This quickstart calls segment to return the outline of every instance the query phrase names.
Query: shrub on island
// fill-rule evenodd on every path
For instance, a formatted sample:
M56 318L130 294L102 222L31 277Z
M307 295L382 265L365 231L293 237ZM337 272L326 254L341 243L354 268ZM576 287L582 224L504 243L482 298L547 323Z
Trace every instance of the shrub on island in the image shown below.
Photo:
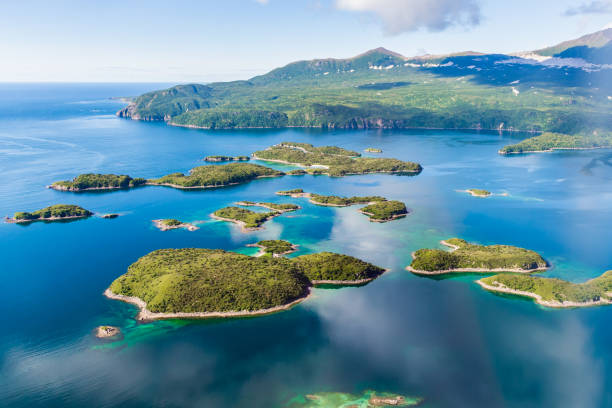
M439 274L455 272L479 272L502 271L531 272L546 269L549 265L540 255L533 251L512 246L502 245L496 245L486 246L470 244L460 239L454 238L441 242L455 250L451 252L437 249L420 249L413 254L413 260L408 269L414 273L421 274Z
M305 275L314 283L323 281L331 283L332 281L351 282L363 282L371 280L379 276L385 271L384 269L353 257L345 255L327 252L318 253L299 256L293 259L302 269Z
M295 245L285 240L262 240L253 245L260 248L265 254L282 255L290 253L295 251L296 249Z
M299 194L303 194L304 192L304 190L300 188L295 189L276 192L277 195L288 196Z
M408 213L406 206L403 202L397 201L380 201L362 208L360 211L369 217L371 221L381 222L390 221L398 218L405 217Z
M279 214L278 212L264 212L266 213L255 212L244 208L231 206L217 210L213 214L213 216L219 219L233 222L239 224L245 229L257 229L261 227L261 225L269 219Z
M386 201L386 198L379 196L367 196L359 197L361 196L345 197L335 196L331 195L327 196L314 193L310 193L310 198L311 202L315 204L335 206L349 206L359 204L364 204L369 203Z
M51 206L32 212L17 212L14 214L13 221L20 222L43 220L56 220L74 218L84 218L93 215L93 213L79 206L75 205L58 204Z
M264 166L247 163L232 163L223 165L210 165L200 166L192 169L188 175L181 173L175 173L156 179L148 180L149 184L167 185L179 188L196 188L217 187L243 183L259 178L266 177L276 177L284 175L284 173Z
M57 190L74 191L105 189L123 189L136 187L146 184L146 180L142 178L133 178L127 175L101 174L87 173L89 174L82 174L76 177L71 181L62 181L54 182L50 187Z
M288 203L281 203L259 202L245 201L241 201L236 204L244 206L253 206L265 208L275 211L283 213L284 212L289 212L297 210L301 208L300 206L294 204Z

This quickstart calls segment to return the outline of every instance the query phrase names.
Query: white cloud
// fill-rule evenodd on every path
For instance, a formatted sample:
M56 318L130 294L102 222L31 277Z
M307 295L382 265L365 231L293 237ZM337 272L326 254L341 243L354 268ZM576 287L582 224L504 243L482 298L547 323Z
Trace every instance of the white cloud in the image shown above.
M269 0L254 0L258 3L264 5L268 4Z
M597 0L586 3L584 3L579 6L567 9L563 15L572 16L584 14L607 14L612 13L612 1L608 0Z
M479 24L481 15L479 4L480 0L336 0L336 8L343 10L372 14L381 20L386 31L390 34L396 34L425 28L430 31L441 31L453 25L473 26Z

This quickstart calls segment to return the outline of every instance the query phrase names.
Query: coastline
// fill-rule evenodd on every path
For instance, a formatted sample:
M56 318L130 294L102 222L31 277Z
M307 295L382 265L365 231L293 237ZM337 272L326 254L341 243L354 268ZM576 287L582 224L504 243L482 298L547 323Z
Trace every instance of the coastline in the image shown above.
M268 209L271 211L277 212L282 214L283 213L291 212L296 211L301 209L302 207L298 206L298 208L294 209L276 209L272 207L268 206L263 203L256 202L250 203L248 203L243 201L239 201L235 203L237 205L249 207L259 207Z
M380 274L375 277L357 280L311 280L312 286L323 285L349 286L357 286L365 284L370 282L378 278L384 274L389 272L391 269L384 269Z
M195 231L199 229L200 228L190 223L183 223L176 225L172 225L172 226L164 224L163 223L164 219L158 219L156 220L152 220L152 221L156 228L157 228L162 231L166 231L174 229L184 228L188 230L189 231Z
M383 219L371 218L375 215L374 214L366 212L361 209L357 211L369 217L369 221L372 222L383 223L406 217L411 212L408 212L404 214L396 214L391 217L391 218L387 219Z
M168 319L194 319L217 318L228 318L237 317L258 316L271 314L287 310L304 301L312 296L312 291L310 287L304 296L293 301L287 304L266 309L262 309L254 311L246 311L212 312L184 312L162 313L148 311L146 302L139 298L116 294L108 288L102 293L109 299L122 301L137 306L140 310L135 319L141 321L148 321Z
M175 184L169 183L156 183L148 181L143 185L152 186L161 186L170 187L178 189L182 189L186 190L193 189L199 189L218 188L236 185L244 184L256 179L265 178L270 178L281 177L281 175L264 175L262 176L258 176L251 180L240 182L229 183L216 185L194 186L183 186Z
M209 215L212 218L221 221L230 222L239 225L241 228L241 232L246 233L261 230L265 229L262 222L262 226L256 227L246 227L246 223L242 221L218 216L217 217L214 213ZM264 223L273 218L282 214L280 211L276 213L271 215L264 221Z
M43 218L31 219L17 220L13 218L5 217L5 222L11 224L28 223L40 221L57 221L75 219L88 218L94 215L95 214L93 214L89 215L72 216L66 217L55 217Z
M325 169L329 170L329 166L325 165L315 164L311 165L307 165L299 163L294 163L276 159L268 159L260 158L253 154L252 156L253 160L273 162L278 163L300 167L304 169ZM381 174L394 174L403 173L418 174L422 172L422 168L421 170L408 170L386 171L372 171L357 173L346 173L342 175L338 176L332 176L326 172L319 173L322 175L326 175L330 177L341 177L349 175Z
M292 245L292 249L281 253L272 254L273 257L279 257L293 253L298 251L299 246L295 244L290 244ZM257 244L248 244L245 246L250 247L255 247L261 249L258 253L253 256L258 257L265 255L265 246Z
M546 307L554 308L558 309L565 308L590 307L608 305L612 304L612 301L606 300L583 302L572 302L566 301L562 302L548 301L544 300L540 295L533 293L509 288L506 286L497 282L501 286L493 286L485 283L480 279L475 282L486 290L497 293L503 293L526 297L533 299L536 303Z
M567 147L553 147L549 149L545 150L531 150L516 152L505 152L501 150L498 151L498 154L503 155L521 154L536 153L552 153L556 151L571 150L587 150L608 149L612 149L612 146L595 146L593 147L573 147L575 148Z

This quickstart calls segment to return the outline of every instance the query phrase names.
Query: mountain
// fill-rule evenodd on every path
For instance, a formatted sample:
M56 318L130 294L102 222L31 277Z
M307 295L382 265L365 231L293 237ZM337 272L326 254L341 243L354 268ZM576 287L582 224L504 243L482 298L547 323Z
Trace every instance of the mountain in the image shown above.
M612 41L612 28L608 28L594 33L585 35L577 39L566 41L551 47L546 48L534 51L534 53L543 56L556 56L571 48L582 46L593 48L603 47Z
M412 128L499 129L577 133L612 128L610 113L612 106L612 69L586 61L608 61L612 45L595 48L580 43L599 44L611 30L572 41L554 58L538 57L542 60L499 54L484 54L473 52L408 58L384 48L377 48L350 58L329 58L294 62L263 75L240 81L182 85L141 95L117 114L122 117L143 120L162 120L171 125L201 128L276 128L289 127L352 128Z

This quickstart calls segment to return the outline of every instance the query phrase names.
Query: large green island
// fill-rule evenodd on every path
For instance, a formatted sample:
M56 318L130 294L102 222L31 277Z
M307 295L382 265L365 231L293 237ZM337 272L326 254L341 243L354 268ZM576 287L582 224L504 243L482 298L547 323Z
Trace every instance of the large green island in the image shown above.
M37 221L57 221L75 219L86 218L92 216L93 212L76 205L59 204L51 206L32 212L16 212L12 218L7 218L6 221L10 223L27 223Z
M612 134L607 132L603 132L586 135L572 135L547 132L537 136L526 139L517 144L505 146L498 152L503 155L539 152L551 152L555 150L583 150L605 148L612 148Z
M580 284L573 283L559 279L511 274L500 274L478 280L478 284L485 289L494 292L514 295L531 298L537 303L544 306L555 308L565 308L595 306L612 304L612 271L607 271L603 275Z
M50 188L61 191L71 191L75 192L92 190L125 189L141 186L146 184L146 180L142 178L133 178L127 175L101 174L88 173L86 174L82 174L69 181L60 181L52 183L49 187Z
M462 239L452 238L441 242L444 246L451 247L451 252L438 249L420 249L413 253L413 261L406 269L416 274L423 275L438 275L461 272L477 272L481 273L506 272L529 273L548 269L549 265L539 254L533 251L512 246L502 245L493 245L487 246L471 244Z
M253 158L259 160L289 164L304 167L306 172L312 174L323 174L337 177L351 175L374 173L392 173L417 174L422 171L422 167L417 163L388 158L364 158L357 152L333 146L316 147L310 144L290 142L284 142L264 150L253 152Z
M307 298L313 286L319 284L354 285L367 283L383 273L383 269L353 257L331 253L309 254L290 259L282 257L261 256L253 257L233 252L215 249L188 248L184 249L160 249L145 255L129 267L127 273L116 279L104 293L107 297L137 305L140 309L137 319L145 320L181 318L231 317L260 315L285 310Z

